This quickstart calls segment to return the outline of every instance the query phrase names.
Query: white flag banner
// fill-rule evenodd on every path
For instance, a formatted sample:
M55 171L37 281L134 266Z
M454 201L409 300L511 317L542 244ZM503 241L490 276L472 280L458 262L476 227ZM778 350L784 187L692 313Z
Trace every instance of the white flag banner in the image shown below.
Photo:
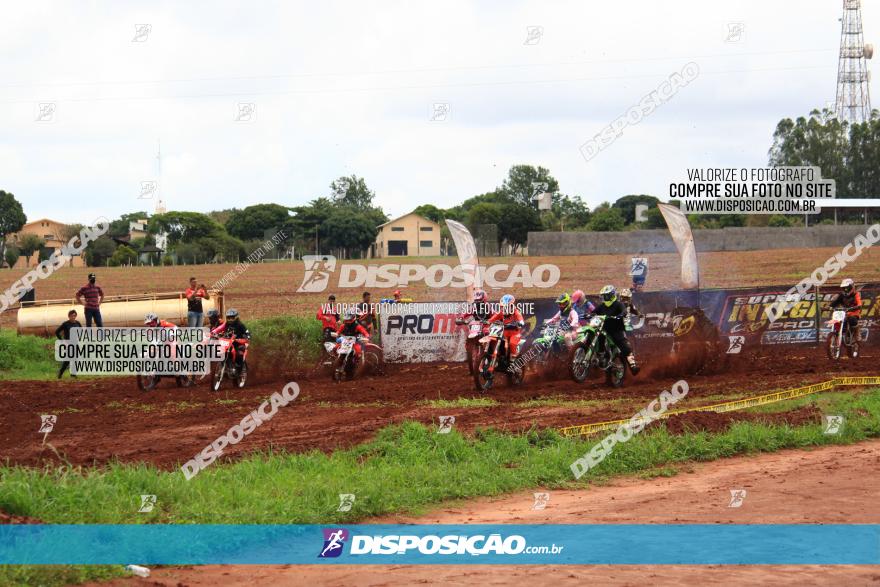
M460 264L468 286L467 288L468 300L473 299L474 284L481 284L482 282L477 252L475 242L467 227L456 221L447 219L446 223L455 244Z
M693 234L688 219L679 208L666 204L657 204L668 226L672 238L681 257L681 285L683 289L699 289L699 269Z

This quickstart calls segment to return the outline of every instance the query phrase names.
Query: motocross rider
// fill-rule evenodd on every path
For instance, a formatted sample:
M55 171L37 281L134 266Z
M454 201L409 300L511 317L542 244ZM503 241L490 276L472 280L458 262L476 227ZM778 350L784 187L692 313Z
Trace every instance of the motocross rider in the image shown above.
M627 310L623 303L617 298L617 291L613 285L605 285L600 292L602 303L596 308L595 315L606 317L604 329L606 334L620 350L623 357L627 362L634 376L638 373L639 369L625 333L625 321Z
M829 307L833 309L839 306L846 310L846 324L851 332L855 332L856 336L855 340L861 343L861 335L858 326L861 310L862 300L859 292L855 289L853 279L847 278L842 281L840 286L841 292L830 302Z
M176 328L175 324L162 320L154 313L147 313L144 319L144 325L150 327Z
M625 307L627 311L625 319L625 331L630 332L633 330L631 322L631 316L641 317L643 315L633 303L632 300L632 290L625 288L620 291L620 301Z
M546 320L544 324L554 324L558 323L562 332L559 340L553 342L559 344L563 338L571 338L579 324L580 318L572 303L572 298L568 293L564 292L557 297L556 302L559 311L552 317Z
M334 339L332 335L337 328L340 319L340 315L336 309L336 298L334 294L330 294L326 304L321 305L316 315L317 320L321 321L324 341L331 341Z
M472 320L487 321L492 313L489 304L489 299L485 291L481 289L477 289L473 292L472 303L467 306L467 312L459 315L456 320L456 324L464 324Z
M499 310L487 319L490 322L502 321L504 325L504 338L505 338L509 362L512 364L518 355L521 336L521 332L525 325L524 318L515 305L516 301L512 294L506 294L501 297Z
M335 333L337 337L344 336L350 336L357 337L353 348L358 359L362 351L360 341L361 336L369 340L370 336L370 332L365 328L358 318L358 313L351 311L347 311L342 322L337 329Z
M231 308L226 311L226 320L217 327L211 331L211 335L231 335L234 339L232 344L236 352L236 369L242 366L244 358L244 352L246 349L246 342L250 340L250 333L244 323L240 321L238 310ZM239 342L240 340L245 342Z
M594 304L587 299L583 291L578 289L571 294L571 300L574 310L578 313L579 325L585 324L589 321L589 317L594 313L596 308Z

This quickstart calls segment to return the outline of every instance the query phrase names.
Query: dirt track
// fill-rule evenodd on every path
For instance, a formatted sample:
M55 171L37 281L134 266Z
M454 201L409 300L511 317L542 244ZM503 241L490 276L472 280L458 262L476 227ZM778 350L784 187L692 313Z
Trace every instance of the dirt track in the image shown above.
M652 379L640 376L618 391L596 383L580 386L566 379L546 381L533 378L520 388L497 387L488 396L499 403L488 407L433 407L424 401L478 397L462 364L434 364L394 367L391 375L335 384L327 378L278 377L239 392L226 388L215 394L205 385L190 389L178 389L169 381L160 383L160 389L147 394L138 391L132 378L53 382L17 382L0 390L0 413L6 425L0 428L0 458L15 464L35 465L45 460L58 461L55 451L71 464L103 464L114 458L123 462L142 461L170 468L189 459L291 379L300 382L301 396L237 445L229 448L227 458L234 459L253 451L269 448L297 452L315 449L329 451L370 439L381 427L411 419L431 425L441 415L456 415L456 428L468 432L478 426L518 432L533 427L563 426L631 416L679 378L671 377ZM875 358L866 354L859 361L830 365L818 349L801 349L759 359L741 356L735 369L726 374L686 376L691 390L681 406L705 405L731 398L825 380L842 373L875 373ZM692 417L688 423L711 429L727 426L732 416ZM602 400L578 407L554 405L526 406L523 402L550 398L558 400ZM771 417L797 423L820 419L820 414L802 409ZM38 434L41 414L56 414L59 418L44 447L42 434Z
M880 497L880 441L875 440L851 446L832 446L809 451L790 451L691 465L672 478L624 479L607 486L578 491L552 491L545 511L532 510L532 492L521 492L501 498L481 499L461 504L452 504L419 518L392 516L369 521L373 523L472 524L683 523L880 523L880 512L875 505ZM108 584L119 586L150 585L170 586L241 585L377 586L427 584L460 585L644 585L660 586L699 585L820 585L875 586L880 584L880 570L875 566L555 566L500 566L456 565L411 566L215 566L157 569L149 579L118 580ZM748 492L740 508L730 508L730 489L744 489Z

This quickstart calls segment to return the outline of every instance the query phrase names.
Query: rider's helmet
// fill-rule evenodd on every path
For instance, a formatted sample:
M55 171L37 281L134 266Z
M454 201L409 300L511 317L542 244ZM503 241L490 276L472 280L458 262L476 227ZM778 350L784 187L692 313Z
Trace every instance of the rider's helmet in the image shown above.
M395 290L393 293L393 298L397 301L399 301L401 298L401 293L399 290Z
M227 322L233 322L238 320L239 314L237 310L233 308L231 308L226 311L225 317Z
M481 289L475 289L473 293L473 303L484 303L489 299L485 291Z
M511 294L506 294L501 297L500 302L501 309L504 316L512 315L515 311L515 297Z
M358 316L356 312L350 310L345 313L344 318L344 322L347 324L351 324L355 322L357 320Z
M617 298L617 293L615 287L612 285L605 285L600 291L600 295L605 305L608 306L612 305Z
M154 313L149 313L145 315L144 322L145 325L153 326L157 325L159 321L159 317Z
M585 295L583 291L578 289L574 291L571 295L571 302L576 305L582 303L585 299Z
M623 303L627 303L631 301L632 297L632 293L630 289L626 288L625 288L620 291L620 298Z
M561 314L566 314L571 310L572 304L572 300L571 296L567 293L564 292L558 296L556 300L557 305Z
M854 283L851 278L847 278L842 281L840 286L845 294L850 294L854 287Z

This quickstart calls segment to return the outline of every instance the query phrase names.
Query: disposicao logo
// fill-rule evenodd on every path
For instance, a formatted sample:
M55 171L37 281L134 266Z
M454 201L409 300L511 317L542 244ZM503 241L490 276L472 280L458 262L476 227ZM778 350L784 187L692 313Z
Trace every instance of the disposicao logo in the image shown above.
M345 541L349 539L349 530L338 528L323 529L324 541L322 551L319 553L318 558L334 558L338 557L342 554Z

